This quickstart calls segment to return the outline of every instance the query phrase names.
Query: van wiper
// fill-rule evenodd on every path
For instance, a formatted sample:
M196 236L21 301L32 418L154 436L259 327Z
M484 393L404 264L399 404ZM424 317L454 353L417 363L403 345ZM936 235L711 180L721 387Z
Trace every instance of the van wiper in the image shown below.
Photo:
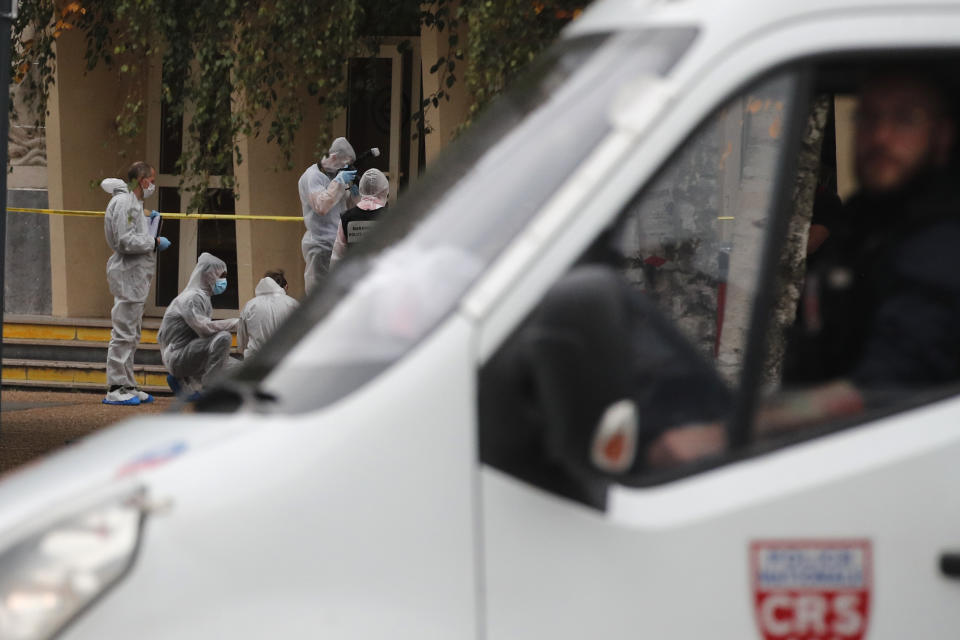
M240 381L231 379L219 383L208 391L203 393L196 403L194 412L209 413L233 413L245 406L254 409L263 405L277 402L278 396L261 389L258 383L250 381Z

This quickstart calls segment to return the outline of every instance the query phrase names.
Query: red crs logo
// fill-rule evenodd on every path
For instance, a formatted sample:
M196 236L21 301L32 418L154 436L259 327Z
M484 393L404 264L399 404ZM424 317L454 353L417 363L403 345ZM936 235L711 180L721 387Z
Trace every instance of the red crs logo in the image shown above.
M872 561L871 546L868 540L772 540L753 542L749 548L756 618L762 636L767 640L859 640L865 637L868 619L872 578Z

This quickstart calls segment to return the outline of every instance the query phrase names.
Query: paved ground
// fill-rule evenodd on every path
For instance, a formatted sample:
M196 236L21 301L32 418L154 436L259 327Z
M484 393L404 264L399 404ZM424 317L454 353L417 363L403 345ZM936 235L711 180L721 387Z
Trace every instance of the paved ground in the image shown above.
M0 394L0 474L42 455L55 450L74 440L125 418L144 413L161 413L174 403L174 397L157 397L154 403L134 407L102 405L103 393L32 391L3 388Z

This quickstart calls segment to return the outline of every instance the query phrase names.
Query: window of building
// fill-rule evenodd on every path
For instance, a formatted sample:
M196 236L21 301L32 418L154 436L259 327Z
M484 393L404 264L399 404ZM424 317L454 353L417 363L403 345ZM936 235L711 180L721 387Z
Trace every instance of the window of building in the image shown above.
M224 293L213 298L214 309L238 310L239 303L237 270L236 223L229 220L212 220L184 221L169 218L164 220L162 232L172 243L173 250L158 254L155 295L148 310L159 315L186 284L198 256L205 251L211 253L227 263L228 275L228 288ZM159 210L164 213L182 213L188 210L192 194L180 188L185 178L180 163L184 141L188 136L190 126L198 126L191 121L188 105L185 117L172 117L170 105L162 98L150 103L159 105L150 113L150 125L154 133L149 138L154 155L154 163L158 170ZM211 187L198 213L235 214L235 199L232 189L223 188L224 178L234 175L232 163L207 167L211 175ZM203 140L220 139L229 145L229 139L215 131L202 131ZM226 98L220 102L226 110L230 108L230 94L229 81L219 89ZM159 96L160 72L155 71L151 80ZM221 122L229 122L229 112L221 117Z

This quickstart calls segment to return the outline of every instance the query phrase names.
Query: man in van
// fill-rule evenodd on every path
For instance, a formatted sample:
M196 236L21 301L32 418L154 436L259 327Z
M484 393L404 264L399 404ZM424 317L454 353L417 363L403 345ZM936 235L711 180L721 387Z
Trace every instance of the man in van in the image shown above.
M951 163L955 130L949 99L923 69L905 70L868 80L861 92L855 127L855 168L860 190L845 205L811 276L819 279L820 303L820 356L824 378L848 377L860 388L930 385L960 378L960 343L955 338L956 303L960 298L960 274L956 248L960 238L960 199L957 195L955 171Z
M944 79L923 68L903 68L868 78L861 88L855 128L855 168L860 191L849 199L820 252L815 270L807 275L820 283L818 351L807 355L816 358L825 380L834 380L805 391L778 394L761 409L757 419L760 429L790 428L855 413L895 398L896 394L960 381L960 196L955 185L958 175L953 159L956 125L950 97L941 88ZM652 465L695 459L722 450L725 441L722 425L701 425L670 430L653 443L647 454Z

